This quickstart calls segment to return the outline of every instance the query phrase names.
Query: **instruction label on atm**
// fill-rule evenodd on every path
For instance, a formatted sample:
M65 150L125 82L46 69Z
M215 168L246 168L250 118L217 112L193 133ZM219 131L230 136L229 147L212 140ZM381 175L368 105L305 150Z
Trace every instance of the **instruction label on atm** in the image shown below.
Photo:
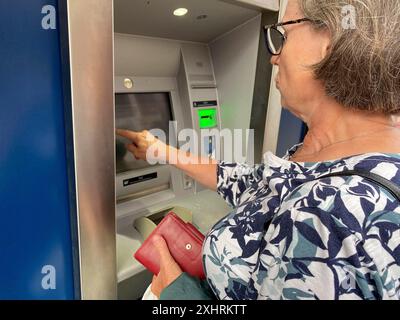
M217 101L196 101L198 102L193 102L193 106L194 108L203 107L210 107L217 106Z
M123 181L123 186L126 187L135 184L151 180L155 179L158 177L157 173L152 173L148 174L132 178L124 180Z

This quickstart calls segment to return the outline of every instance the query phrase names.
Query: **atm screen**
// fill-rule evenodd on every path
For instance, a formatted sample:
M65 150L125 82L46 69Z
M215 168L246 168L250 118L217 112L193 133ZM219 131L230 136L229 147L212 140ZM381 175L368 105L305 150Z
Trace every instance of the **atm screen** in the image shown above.
M160 129L164 131L168 140L169 128L169 121L172 121L172 109L170 95L167 91L166 93L122 93L116 94L115 101L116 128L137 131L156 129ZM117 136L116 145L116 157L117 173L143 168L149 166L146 162L136 160L126 149L124 144L129 143L126 139Z

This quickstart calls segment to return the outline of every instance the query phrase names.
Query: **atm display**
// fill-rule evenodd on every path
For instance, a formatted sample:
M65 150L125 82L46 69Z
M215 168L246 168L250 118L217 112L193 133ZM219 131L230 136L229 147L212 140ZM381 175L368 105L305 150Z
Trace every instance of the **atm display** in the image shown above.
M172 109L171 104L170 95L167 91L166 93L122 93L116 94L115 103L116 128L137 131L156 129L160 129L164 131L168 140L169 128L169 121L172 121ZM116 157L117 173L143 168L149 166L145 161L136 160L125 148L125 144L130 143L127 139L117 136L116 145Z

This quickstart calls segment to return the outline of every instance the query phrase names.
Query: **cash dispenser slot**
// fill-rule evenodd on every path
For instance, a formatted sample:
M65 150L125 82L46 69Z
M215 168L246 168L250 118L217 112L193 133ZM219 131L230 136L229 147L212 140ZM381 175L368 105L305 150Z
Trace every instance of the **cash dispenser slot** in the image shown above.
M183 221L193 223L193 216L191 211L183 207L176 206L174 207L168 208L148 216L141 217L135 220L134 225L135 228L143 238L144 241L168 213L172 211L180 217Z

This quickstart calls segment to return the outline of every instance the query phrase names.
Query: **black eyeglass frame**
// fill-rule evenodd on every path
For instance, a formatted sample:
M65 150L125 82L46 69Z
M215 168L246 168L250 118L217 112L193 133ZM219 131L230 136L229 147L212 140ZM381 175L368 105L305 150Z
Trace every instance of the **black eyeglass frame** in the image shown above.
M308 18L301 18L303 19L292 20L284 22L264 26L264 34L266 45L268 50L271 55L276 56L280 55L285 41L287 40L287 36L281 32L281 31L277 28L282 26L296 24L304 22L310 22L314 21ZM269 29L273 29L276 31L281 35L282 39L282 43L280 47L280 49L278 53L273 53L272 48L271 48L269 39L268 34Z

